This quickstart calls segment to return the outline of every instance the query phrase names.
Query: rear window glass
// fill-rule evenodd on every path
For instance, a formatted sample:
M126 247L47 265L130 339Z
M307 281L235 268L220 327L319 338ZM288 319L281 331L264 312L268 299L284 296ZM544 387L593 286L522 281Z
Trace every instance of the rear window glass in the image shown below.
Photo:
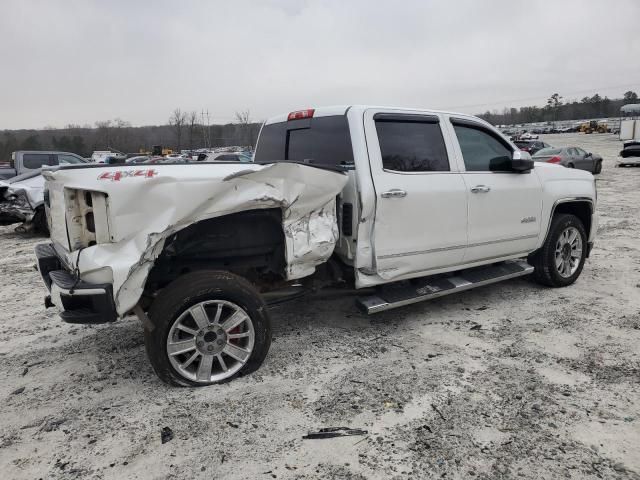
M562 149L554 148L544 148L540 150L533 156L537 156L556 155L562 153Z
M255 163L274 163L280 161L295 161L321 165L334 166L353 164L353 155L348 124L346 116L339 115L296 120L265 125L262 130L257 145L254 159Z
M378 136L383 164L383 168L394 171L405 172L449 171L449 163L446 150L439 123L434 123L407 121L384 121L376 120L375 124Z
M44 165L49 165L49 154L23 154L23 164L24 168L31 169L36 169L40 168Z

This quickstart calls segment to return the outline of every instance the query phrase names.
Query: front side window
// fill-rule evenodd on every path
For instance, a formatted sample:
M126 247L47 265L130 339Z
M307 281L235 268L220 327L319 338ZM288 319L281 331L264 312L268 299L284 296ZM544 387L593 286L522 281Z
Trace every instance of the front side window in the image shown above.
M462 153L466 171L510 171L512 152L509 147L492 135L482 129L458 124L454 124L454 128L459 142Z
M384 169L401 172L422 172L445 171L450 171L449 162L444 141L439 123L429 122L394 120L376 120L375 123L378 136Z
M49 164L49 154L23 154L23 164L24 168L31 169L38 169L45 165Z

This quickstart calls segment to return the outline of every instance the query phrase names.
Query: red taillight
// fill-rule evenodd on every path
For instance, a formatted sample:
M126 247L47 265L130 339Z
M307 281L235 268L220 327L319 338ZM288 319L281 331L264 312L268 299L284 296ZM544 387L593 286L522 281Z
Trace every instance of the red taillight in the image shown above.
M300 119L311 118L313 117L315 110L316 109L307 109L305 110L295 111L288 114L288 121Z
M560 163L561 159L561 157L559 156L554 156L547 160L547 163Z

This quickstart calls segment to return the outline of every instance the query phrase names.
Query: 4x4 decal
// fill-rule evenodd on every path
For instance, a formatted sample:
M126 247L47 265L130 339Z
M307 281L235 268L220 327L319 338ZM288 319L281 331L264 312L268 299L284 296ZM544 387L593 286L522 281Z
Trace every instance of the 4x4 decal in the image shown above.
M155 169L139 169L137 170L120 170L105 172L98 176L98 180L104 180L119 181L124 178L136 177L151 178L159 174Z

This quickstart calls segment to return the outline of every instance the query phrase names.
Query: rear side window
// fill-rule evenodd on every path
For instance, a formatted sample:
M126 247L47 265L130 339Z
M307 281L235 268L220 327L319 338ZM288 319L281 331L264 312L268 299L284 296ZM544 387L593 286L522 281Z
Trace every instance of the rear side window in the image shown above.
M450 170L446 149L439 123L435 122L429 122L394 120L376 120L375 123L378 136L384 169L401 172L421 172L446 171Z
M466 171L511 171L511 159L512 153L511 149L495 137L482 129L454 123L454 127L460 146L462 153Z
M31 169L38 169L45 165L49 164L49 154L23 154L23 164L24 168Z
M559 155L562 151L562 149L554 148L544 148L540 150L533 156Z
M353 154L348 123L345 115L339 115L295 120L266 125L262 129L257 145L254 159L255 163L272 163L282 161L291 161L330 166L348 165L353 164Z

